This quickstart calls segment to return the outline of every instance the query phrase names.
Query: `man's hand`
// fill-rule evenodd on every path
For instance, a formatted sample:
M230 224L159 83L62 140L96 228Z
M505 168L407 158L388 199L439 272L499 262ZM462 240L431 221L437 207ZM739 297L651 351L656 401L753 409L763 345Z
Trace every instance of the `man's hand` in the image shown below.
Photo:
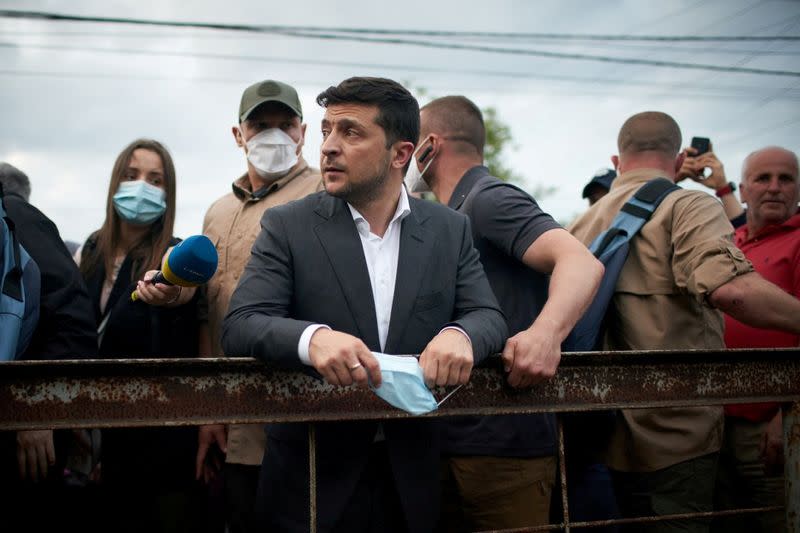
M711 189L716 190L726 186L728 182L725 174L723 165L712 151L707 152L699 156L695 156L697 149L690 147L684 149L686 156L683 164L678 172L676 181L680 181L684 179L688 178ZM712 173L707 177L704 176L704 168L709 168Z
M780 474L783 470L784 464L783 432L782 419L782 413L779 409L775 416L771 419L767 425L760 444L760 454L764 464L765 474L772 475Z
M181 287L174 285L169 285L161 283L152 283L150 280L155 276L158 271L152 270L146 272L143 279L137 283L136 291L140 300L150 305L157 306L163 306L175 303L178 299L181 293Z
M226 453L227 431L226 425L220 424L212 424L198 427L198 449L196 457L196 479L203 477L204 482L208 483L222 467L217 458L213 453L210 457L213 461L208 461L209 457L208 452L215 443L222 453Z
M502 354L505 370L509 372L508 381L509 385L516 388L523 388L553 377L559 365L561 356L561 348L560 343L549 329L535 323L531 327L520 332L508 339Z
M351 335L325 328L320 328L312 335L309 346L309 357L313 366L330 384L338 386L349 386L354 383L363 388L367 388L371 383L375 388L381 385L381 375L379 363L364 342Z
M35 430L31 431L17 431L17 455L20 479L25 480L37 481L47 477L48 468L55 463L55 455L52 430Z
M681 167L676 174L676 183L684 180L685 179L693 179L697 174L696 169L696 165L694 156L696 152L696 149L689 147L683 149L685 157Z
M694 180L714 190L719 189L726 186L728 182L724 171L724 167L714 153L709 151L694 159L699 170L698 175ZM703 178L703 169L708 168L712 171L707 177Z
M474 361L471 342L463 332L455 329L445 329L433 338L428 344L420 356L419 363L423 370L425 381L429 386L462 385L468 382Z

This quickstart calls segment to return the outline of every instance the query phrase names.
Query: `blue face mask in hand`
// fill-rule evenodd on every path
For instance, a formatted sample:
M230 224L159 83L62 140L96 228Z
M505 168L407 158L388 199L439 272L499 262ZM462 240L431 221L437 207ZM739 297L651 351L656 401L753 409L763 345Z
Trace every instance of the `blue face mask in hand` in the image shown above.
M166 209L166 204L165 200L166 194L163 189L149 184L142 180L121 182L113 198L115 210L123 220L133 224L142 225L150 224L162 216Z
M437 402L425 383L423 373L418 361L415 357L407 356L396 356L373 352L378 361L381 371L382 383L378 388L370 387L377 395L393 406L415 415L419 415L431 412L437 409Z

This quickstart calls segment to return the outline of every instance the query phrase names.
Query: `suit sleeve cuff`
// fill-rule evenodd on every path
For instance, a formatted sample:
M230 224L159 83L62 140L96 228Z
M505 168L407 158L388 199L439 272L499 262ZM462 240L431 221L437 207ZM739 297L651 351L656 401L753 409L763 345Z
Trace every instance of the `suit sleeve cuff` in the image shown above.
M319 328L332 329L328 326L323 324L312 324L303 331L298 342L298 355L301 362L308 366L312 366L309 353L310 347L310 342L313 335Z
M447 326L443 328L440 332L440 333L447 330L454 330L459 332L463 334L472 345L472 342L468 334L460 327L450 325L452 326Z

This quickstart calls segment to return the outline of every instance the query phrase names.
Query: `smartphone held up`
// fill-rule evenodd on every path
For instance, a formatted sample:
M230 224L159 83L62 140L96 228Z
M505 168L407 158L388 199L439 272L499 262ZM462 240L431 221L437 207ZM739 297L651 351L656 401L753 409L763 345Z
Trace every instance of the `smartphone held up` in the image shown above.
M691 147L696 150L695 157L704 154L710 150L711 143L709 138L703 137L693 137L691 141Z
M711 149L711 143L709 138L705 137L693 137L691 141L691 147L695 149L696 153L692 157L697 157L710 151ZM702 180L706 179L710 176L711 172L711 168L704 168L700 176L696 178Z

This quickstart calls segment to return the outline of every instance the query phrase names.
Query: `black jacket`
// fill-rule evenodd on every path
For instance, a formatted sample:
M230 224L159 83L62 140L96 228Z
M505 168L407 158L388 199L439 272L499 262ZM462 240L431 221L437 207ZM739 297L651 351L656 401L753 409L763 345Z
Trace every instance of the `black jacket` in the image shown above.
M97 352L96 329L92 307L83 279L74 261L60 237L57 227L51 220L21 197L7 191L4 198L7 214L15 224L19 241L38 265L41 273L40 317L30 345L20 359L31 360L94 358ZM17 481L16 439L14 432L1 432L0 437L0 479L11 482ZM65 456L61 436L56 432L56 457L58 462L50 470L52 476L59 477L63 471Z
M141 301L131 301L130 297L136 286L137 280L132 279L132 273L138 269L127 256L121 266L104 311L111 312L100 344L99 357L112 359L129 358L159 358L196 357L198 333L196 297L185 305L173 308L151 306ZM100 298L106 274L102 261L98 268L85 280L90 295L95 326L99 326L105 315L100 309ZM95 245L91 237L84 245L83 254ZM169 245L174 245L181 241L174 238Z
M196 357L198 337L196 297L184 305L172 308L151 306L140 300L132 302L131 295L137 283L132 274L137 270L130 257L126 257L122 264L105 309L110 314L100 343L99 357L111 359ZM110 487L123 487L127 490L181 490L194 484L194 465L197 447L197 427L177 427L112 428L103 430L103 482ZM102 263L86 281L94 311L94 322L99 326L105 316L100 310L99 303L105 277L105 269ZM95 245L91 237L84 245L84 253ZM180 240L172 239L171 245L177 244Z
M39 266L41 273L41 300L39 321L32 340L22 359L74 359L95 357L97 350L95 321L91 303L82 276L62 240L55 224L41 212L18 195L6 193L5 203L8 214L15 224L20 242Z
M302 331L313 322L359 337L372 351L381 349L368 269L356 227L346 202L322 192L266 211L261 223L262 230L254 244L251 257L233 297L223 326L222 345L227 355L260 357L266 364L299 370L308 369L298 359L297 348ZM438 204L409 198L411 213L402 220L393 307L384 352L395 354L421 353L429 341L447 324L458 325L470 336L476 362L501 349L507 335L507 327L473 247L467 218ZM383 420L388 455L409 531L432 531L437 520L439 491L439 451L431 419ZM257 510L272 531L308 532L308 436L306 424L269 424L267 449L262 470ZM360 476L367 464L377 427L377 421L346 421L316 424L318 516L320 532L339 527L357 493Z

